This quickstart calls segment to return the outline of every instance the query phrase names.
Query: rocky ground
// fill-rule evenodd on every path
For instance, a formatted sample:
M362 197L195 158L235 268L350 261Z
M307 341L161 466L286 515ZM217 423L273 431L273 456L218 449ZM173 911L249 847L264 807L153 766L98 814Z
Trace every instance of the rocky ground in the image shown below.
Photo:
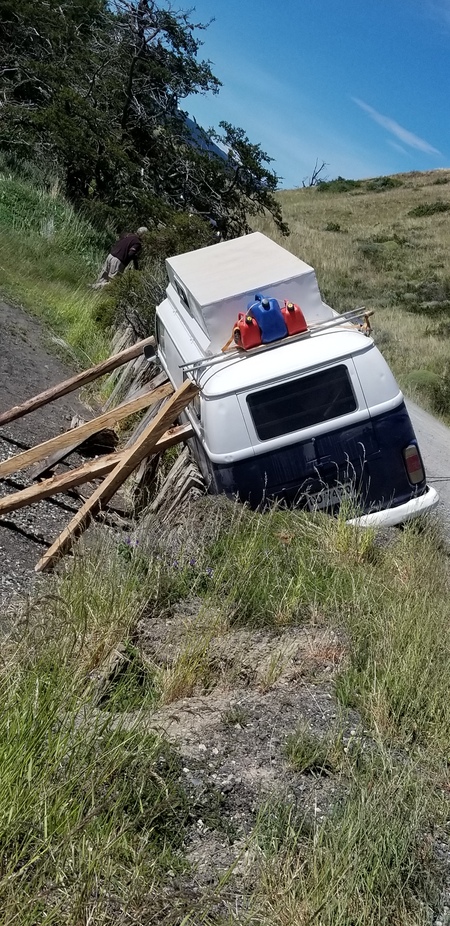
M74 367L60 359L62 345L43 332L42 326L19 308L0 302L0 413L74 374ZM77 509L77 499L61 495L9 514L0 520L0 603L4 608L12 595L29 591L35 579L34 567L44 551L54 540ZM92 413L78 398L78 393L74 392L0 429L0 460L5 459L27 448L52 437L67 429L73 416L90 417ZM30 484L29 475L25 469L2 482L2 495L22 488Z

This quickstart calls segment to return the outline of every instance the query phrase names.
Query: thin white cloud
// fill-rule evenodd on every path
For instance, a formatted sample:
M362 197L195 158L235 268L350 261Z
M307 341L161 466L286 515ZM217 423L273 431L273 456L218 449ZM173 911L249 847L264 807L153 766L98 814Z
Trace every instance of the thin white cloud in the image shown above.
M355 144L355 140L335 131L328 121L301 111L287 120L281 109L265 99L253 102L250 109L247 97L241 92L240 97L229 93L228 84L220 96L220 117L228 120L235 125L243 125L250 138L258 140L263 150L276 159L270 166L283 180L282 186L300 186L303 178L311 173L317 159L327 163L326 173L331 176L367 177L380 175L384 171L373 151L366 150L363 144Z
M405 150L402 146L395 142L389 139L388 138L387 143L389 145L395 150L405 155L410 156L410 153Z
M406 145L427 154L442 156L440 151L427 142L401 126L394 120L377 112L377 111L363 101L353 96L352 100L376 122Z

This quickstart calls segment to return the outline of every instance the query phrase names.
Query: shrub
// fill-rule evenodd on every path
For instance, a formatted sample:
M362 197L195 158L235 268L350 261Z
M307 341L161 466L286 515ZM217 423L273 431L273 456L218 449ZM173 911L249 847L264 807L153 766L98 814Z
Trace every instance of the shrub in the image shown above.
M388 176L375 178L367 181L346 179L340 176L335 179L330 181L319 181L315 188L321 192L341 193L359 189L374 192L380 192L398 187L403 185L402 181L395 177Z
M351 190L361 188L362 185L362 181L356 180L346 179L340 176L335 179L330 181L319 181L315 188L319 192L324 192L339 193L351 191Z
M448 415L450 411L450 370L447 365L438 377L438 382L433 385L432 392L432 400L435 411L439 413L439 414Z
M329 222L325 227L325 231L337 232L341 232L341 227L339 223L331 222Z
M450 210L450 203L439 200L431 203L423 203L412 209L407 214L412 217L420 217L429 216L434 214L446 212Z
M425 330L424 334L429 337L433 337L449 339L450 337L450 321L446 320L438 322L434 325L427 326Z
M396 238L369 239L360 242L358 248L359 252L364 258L372 263L375 268L387 270L392 269L397 264L400 253L401 246L399 242Z
M410 372L406 377L405 382L407 386L417 386L424 389L431 390L439 384L441 378L435 373L425 369L418 369Z
M433 410L440 414L448 414L450 411L450 371L447 366L440 374L427 370L413 370L406 376L404 382L407 389L417 390L423 393L430 400Z
M433 316L445 313L450 309L450 278L435 279L431 278L426 280L420 280L419 282L407 281L403 286L399 287L393 293L394 300L401 305L409 312L418 313Z
M375 192L382 192L386 190L397 188L403 185L402 181L398 177L382 176L366 182L365 187L367 190Z

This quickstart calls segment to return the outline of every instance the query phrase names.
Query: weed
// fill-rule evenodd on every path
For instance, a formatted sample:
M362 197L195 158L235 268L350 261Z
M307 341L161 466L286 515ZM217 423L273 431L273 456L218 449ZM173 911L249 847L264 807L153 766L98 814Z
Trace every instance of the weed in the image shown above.
M258 680L259 686L263 692L269 691L281 676L287 659L287 655L286 651L282 649L278 649L271 653L265 665L260 668L258 675Z
M187 644L180 652L172 664L158 673L157 680L160 702L166 704L184 698L191 697L195 692L208 690L214 677L209 656L209 648L213 632L208 636L200 637Z
M336 771L343 756L343 746L341 736L327 735L320 737L312 733L306 725L301 725L295 732L288 737L285 750L287 759L296 772L302 774L325 775Z
M118 664L114 667L98 700L99 707L115 712L132 711L139 708L147 709L153 706L158 700L158 691L155 683L156 671L142 656L136 646L128 642L125 647Z
M103 594L106 598L105 564L98 556L93 571L86 570L87 558L77 560L59 585L60 594L42 598L28 614L26 621L3 646L0 685L2 708L0 715L0 825L2 836L2 865L0 875L0 902L4 922L31 924L43 918L49 923L68 924L84 921L88 913L104 923L126 911L128 916L138 911L143 899L152 897L169 869L180 870L183 866L180 851L186 823L186 799L180 784L180 761L174 752L161 738L145 732L139 725L121 723L116 709L125 705L110 697L108 706L117 712L96 711L94 676L111 650L112 641L119 639L139 608L138 591L133 577L121 572L126 590L109 582L108 599L102 607L99 572L103 574ZM88 574L84 579L81 563Z
M308 830L296 809L283 804L277 816L277 808L271 805L261 812L257 833L265 859L257 895L263 923L276 922L288 926L318 922L326 926L390 926L392 922L410 924L423 921L414 917L416 909L434 897L422 876L426 846L422 830L427 805L421 788L408 768L396 767L381 753L377 766L372 765L369 773L358 772L358 781L350 785L347 796L341 798L329 818Z
M240 704L234 704L227 709L222 715L222 723L227 726L239 727L243 728L247 725L249 718L248 712Z

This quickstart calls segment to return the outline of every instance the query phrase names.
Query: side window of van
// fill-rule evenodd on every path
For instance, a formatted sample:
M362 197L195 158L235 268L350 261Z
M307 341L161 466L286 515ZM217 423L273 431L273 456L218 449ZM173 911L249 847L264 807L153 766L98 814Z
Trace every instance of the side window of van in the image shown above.
M300 430L349 413L356 409L357 405L346 365L340 365L250 394L246 398L258 437L262 440L268 440L296 430Z
M160 319L157 316L156 321L156 337L157 343L163 354L165 353L165 329Z
M178 281L178 280L174 279L175 288L180 299L185 308L189 310L189 305L186 292Z

